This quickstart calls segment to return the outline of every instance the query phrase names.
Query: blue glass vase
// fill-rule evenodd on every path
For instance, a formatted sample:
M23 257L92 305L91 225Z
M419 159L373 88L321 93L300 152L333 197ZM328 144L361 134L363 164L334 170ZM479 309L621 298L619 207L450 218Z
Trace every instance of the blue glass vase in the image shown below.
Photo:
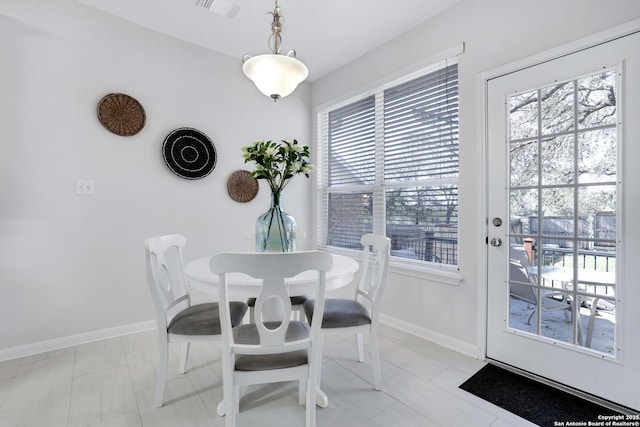
M280 192L272 192L271 202L271 206L269 210L258 217L256 224L255 240L257 252L292 252L296 250L296 221L292 216L283 211L280 206Z

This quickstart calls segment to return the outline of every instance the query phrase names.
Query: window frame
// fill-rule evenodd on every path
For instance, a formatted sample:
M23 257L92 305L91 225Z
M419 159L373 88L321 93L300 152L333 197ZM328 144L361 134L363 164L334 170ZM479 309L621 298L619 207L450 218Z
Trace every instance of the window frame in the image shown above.
M382 105L379 98L386 90L457 64L459 70L458 60L456 56L465 50L462 43L441 56L436 60L432 59L428 65L422 65L412 71L404 71L398 76L391 77L382 82L333 102L326 103L316 109L316 155L318 170L315 187L316 194L315 217L316 237L319 249L358 257L359 251L324 244L325 240L321 234L327 232L326 227L322 221L327 219L325 198L330 191L328 184L328 150L326 145L328 136L328 113L373 96L375 97L376 115L383 110L377 111ZM416 260L394 256L391 257L391 270L407 276L422 278L428 276L435 281L458 286L462 279L459 273L460 258L459 260L460 236L457 234L457 249L458 255L457 264L446 264ZM376 166L376 183L372 185L356 185L357 189L361 190L385 191L390 188L401 186L408 188L420 183L420 179L407 183L379 183L378 178L384 174ZM381 209L381 213L373 211L376 216L373 226L373 233L383 233L385 226L385 209ZM384 148L383 126L376 123L376 145L381 144ZM453 180L457 187L459 204L459 158L458 160L458 176ZM354 186L340 186L340 190L355 189ZM458 94L458 119L460 103ZM460 86L458 77L458 92ZM377 158L376 163L381 164Z

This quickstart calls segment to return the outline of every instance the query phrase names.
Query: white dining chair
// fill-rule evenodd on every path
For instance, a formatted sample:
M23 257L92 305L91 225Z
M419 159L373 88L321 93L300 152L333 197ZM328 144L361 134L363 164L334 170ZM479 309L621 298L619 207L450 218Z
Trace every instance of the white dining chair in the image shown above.
M374 386L375 390L381 390L382 386L378 337L380 309L381 302L388 275L391 240L385 236L373 234L364 234L360 240L363 247L359 282L353 299L326 299L322 321L322 328L323 334L332 334L355 333L356 337L357 353L359 362L364 362L363 333L368 333L370 337L371 356L373 369ZM310 299L303 304L307 319L314 325L314 318L318 318L316 312L316 302Z
M221 340L221 332L219 304L215 302L192 304L188 281L184 275L183 260L183 249L186 244L185 236L174 234L145 239L146 265L147 279L156 314L159 356L157 374L155 406L162 407L164 390L167 376L169 353L169 342L182 343L179 368L180 373L186 372L190 342ZM247 305L243 302L233 301L230 305L231 324L235 325L240 324L247 310Z
M305 426L310 427L315 426L316 416L316 385L322 359L320 325L309 326L306 322L291 320L291 302L285 279L310 270L318 271L318 282L314 295L318 311L323 312L326 274L331 268L334 261L329 253L317 251L286 253L222 253L211 257L210 264L211 273L219 275L219 288L223 345L223 387L227 427L236 426L236 416L239 411L240 389L249 385L299 380L298 400L300 404L306 403L306 415ZM255 323L243 324L233 328L229 307L230 301L229 288L226 278L226 274L239 272L246 274L263 281L255 304Z
M302 307L303 303L308 299L306 295L293 295L290 297L292 308L292 312L294 320L305 320L304 315L304 311ZM254 311L256 299L255 297L251 297L246 300L249 310L249 320L252 324L254 321ZM247 238L251 243L251 248L255 248L255 230L252 229L251 231L247 232ZM303 230L296 233L296 239L298 244L305 240L306 236Z

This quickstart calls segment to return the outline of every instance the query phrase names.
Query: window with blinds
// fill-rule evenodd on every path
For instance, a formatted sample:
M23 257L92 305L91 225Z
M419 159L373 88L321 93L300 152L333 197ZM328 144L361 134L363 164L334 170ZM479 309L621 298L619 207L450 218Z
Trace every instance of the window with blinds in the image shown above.
M373 232L386 235L392 239L392 256L442 264L457 265L458 164L458 83L457 64L449 61L441 67L421 76L385 87L359 98L318 113L319 146L318 189L318 245L360 250L359 240L362 234Z

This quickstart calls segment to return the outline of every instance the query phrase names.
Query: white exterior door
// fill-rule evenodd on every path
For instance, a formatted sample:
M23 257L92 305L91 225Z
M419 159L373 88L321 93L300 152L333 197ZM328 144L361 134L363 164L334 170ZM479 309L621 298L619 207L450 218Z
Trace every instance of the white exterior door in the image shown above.
M640 285L640 127L640 33L631 35L489 80L487 86L488 250L487 357L640 411Z

